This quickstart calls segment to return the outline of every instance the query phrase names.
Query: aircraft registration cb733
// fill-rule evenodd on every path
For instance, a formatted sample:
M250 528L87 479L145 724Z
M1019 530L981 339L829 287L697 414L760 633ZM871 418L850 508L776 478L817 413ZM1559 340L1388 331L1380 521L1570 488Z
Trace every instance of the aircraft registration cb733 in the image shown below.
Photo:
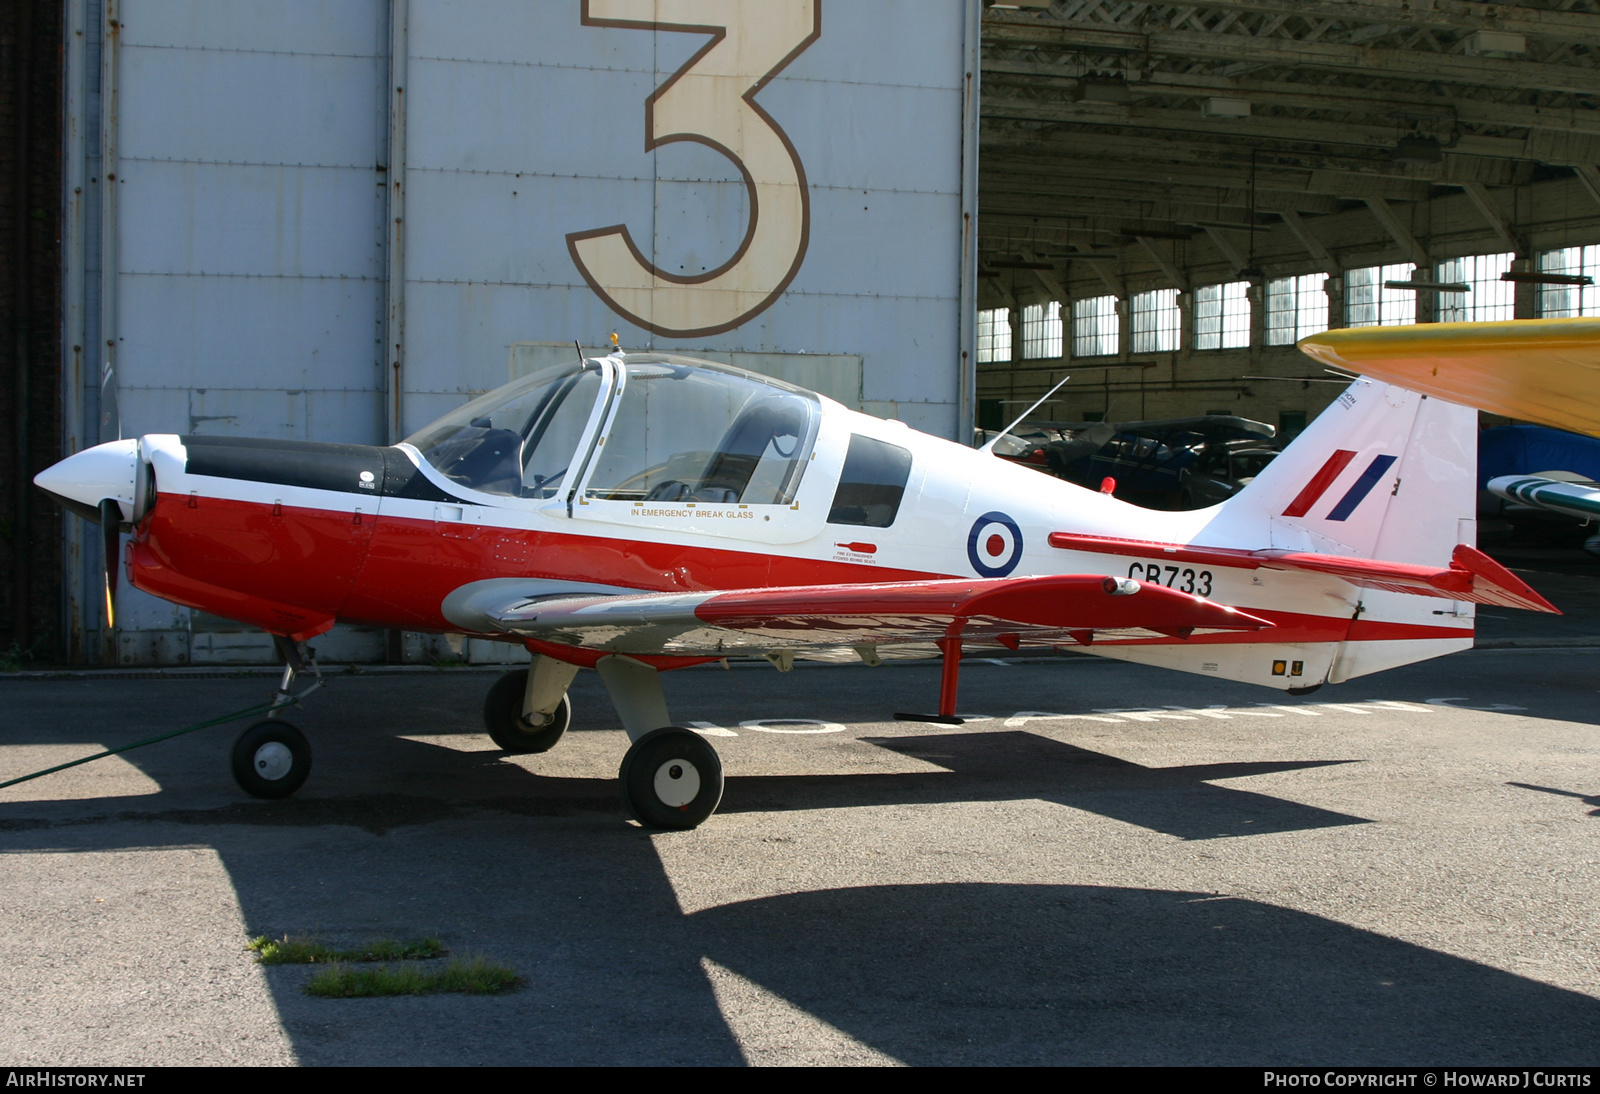
M693 828L714 812L724 788L720 758L700 734L672 725L658 674L722 658L764 658L786 671L797 657L876 664L888 658L942 657L936 721L954 722L962 651L1061 648L1296 692L1471 647L1475 603L1555 611L1546 600L1474 547L1475 412L1382 383L1358 380L1243 491L1220 505L1188 512L1149 511L753 373L669 354L613 352L532 374L478 398L392 447L155 434L90 447L41 472L35 483L101 527L133 586L170 601L260 627L277 638L289 690L304 642L342 622L498 639L524 645L533 662L493 684L483 712L490 736L512 753L551 749L570 723L569 686L579 668L598 671L631 742L620 768L621 795L632 816L650 828ZM233 774L251 795L282 798L304 783L312 755L303 733L273 717L244 731L233 748ZM107 567L108 605L119 566Z

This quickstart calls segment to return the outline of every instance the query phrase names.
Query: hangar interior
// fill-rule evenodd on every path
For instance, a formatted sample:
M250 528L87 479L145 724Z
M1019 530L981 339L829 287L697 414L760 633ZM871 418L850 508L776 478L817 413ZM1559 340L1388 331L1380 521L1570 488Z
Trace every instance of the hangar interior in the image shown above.
M1600 7L1591 0L1538 0L1512 5L1443 0L1220 0L1196 6L1107 0L987 5L983 18L980 177L978 425L998 429L1067 374L1072 377L1035 420L1128 420L1225 413L1266 421L1290 436L1336 397L1341 383L1294 349L1295 339L1329 327L1590 315L1600 310L1596 287L1573 284L1600 263L1600 88L1595 69Z

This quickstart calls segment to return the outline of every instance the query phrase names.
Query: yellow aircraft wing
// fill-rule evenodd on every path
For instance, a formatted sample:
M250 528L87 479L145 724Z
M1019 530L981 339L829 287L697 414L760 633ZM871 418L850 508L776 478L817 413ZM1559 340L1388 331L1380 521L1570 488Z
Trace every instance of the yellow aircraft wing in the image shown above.
M1426 324L1331 330L1299 340L1299 349L1323 364L1395 384L1404 388L1504 416L1600 436L1600 318L1575 318L1477 323Z

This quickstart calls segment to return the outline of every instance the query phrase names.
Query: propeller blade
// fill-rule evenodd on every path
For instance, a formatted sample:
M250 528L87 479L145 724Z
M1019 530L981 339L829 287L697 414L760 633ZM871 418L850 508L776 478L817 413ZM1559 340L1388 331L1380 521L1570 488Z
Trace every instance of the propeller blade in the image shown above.
M104 366L100 388L101 417L99 434L101 442L122 439L122 429L115 369L109 360Z
M116 500L107 498L99 503L100 524L103 542L106 621L109 628L114 626L114 597L116 592L120 567L120 524L122 520L121 508Z

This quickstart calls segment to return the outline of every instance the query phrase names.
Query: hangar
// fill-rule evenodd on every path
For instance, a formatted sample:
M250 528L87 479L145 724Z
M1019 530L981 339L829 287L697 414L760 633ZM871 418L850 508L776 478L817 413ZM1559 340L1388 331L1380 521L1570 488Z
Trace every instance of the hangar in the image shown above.
M1046 418L1127 420L1222 412L1263 420L1292 435L1337 395L1341 385L1293 349L1297 338L1333 326L1593 315L1600 297L1573 282L1593 273L1600 250L1600 126L1594 70L1600 15L1588 0L1491 4L1441 0L1231 0L1183 5L1097 0L1059 0L1053 4L991 5L983 24L978 385L980 421L992 427L1072 373Z
M233 625L129 599L119 633L106 633L93 595L99 548L27 485L33 471L118 427L329 439L389 440L565 344L569 331L710 354L812 383L868 409L951 437L998 426L1070 374L1043 416L1075 422L1225 413L1266 421L1291 436L1333 399L1340 385L1293 349L1296 338L1333 326L1592 314L1600 301L1583 281L1600 261L1600 130L1592 68L1600 17L1593 0L1488 5L1457 0L1228 0L1191 6L1096 0L848 9L819 1L760 93L803 171L796 186L804 254L754 290L761 307L702 322L651 318L582 266L583 232L650 223L651 256L708 277L753 225L739 172L705 148L670 147L636 170L643 102L695 53L691 35L606 18L607 4L575 5L553 30L495 5L453 22L424 0L287 5L275 21L170 3L68 0L8 8L0 112L11 135L0 188L8 336L0 342L7 489L5 633L14 658L128 664L266 661L271 649ZM423 660L441 652L414 635L347 634L332 656ZM527 148L580 150L606 161L577 168L528 155ZM540 240L532 261L508 240Z

